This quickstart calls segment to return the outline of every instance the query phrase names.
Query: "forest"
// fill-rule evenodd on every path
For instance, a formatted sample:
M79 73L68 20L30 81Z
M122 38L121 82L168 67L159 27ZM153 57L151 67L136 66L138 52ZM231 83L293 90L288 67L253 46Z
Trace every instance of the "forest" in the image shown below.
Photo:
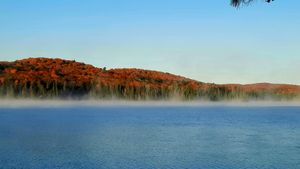
M295 85L262 83L245 85L237 84L220 85L211 83L205 83L184 77L157 71L137 69L113 69L99 68L86 64L77 62L74 60L70 60L43 58L29 58L10 62L0 62L0 98L11 98L15 99L24 98L53 99L102 99L109 100L113 99L136 100L180 100L185 101L192 100L221 101L240 100L244 101L255 100L292 100L299 99L300 94L300 86Z

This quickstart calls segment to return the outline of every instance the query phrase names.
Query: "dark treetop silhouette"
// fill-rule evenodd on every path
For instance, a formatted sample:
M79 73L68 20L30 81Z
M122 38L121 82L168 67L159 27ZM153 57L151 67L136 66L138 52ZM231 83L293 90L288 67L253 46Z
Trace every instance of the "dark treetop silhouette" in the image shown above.
M231 5L235 7L238 7L242 4L248 4L254 1L255 0L231 0ZM273 0L264 0L269 3L272 1L275 1Z

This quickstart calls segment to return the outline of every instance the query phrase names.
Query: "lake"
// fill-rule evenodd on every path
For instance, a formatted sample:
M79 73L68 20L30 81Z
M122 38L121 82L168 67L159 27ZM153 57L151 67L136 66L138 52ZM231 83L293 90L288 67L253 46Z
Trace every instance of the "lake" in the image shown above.
M300 168L300 107L295 106L287 107L282 106L278 107L230 106L124 106L78 106L47 108L38 107L8 108L0 108L0 169L7 169L56 169L72 169L76 168L89 169L255 169L295 169Z

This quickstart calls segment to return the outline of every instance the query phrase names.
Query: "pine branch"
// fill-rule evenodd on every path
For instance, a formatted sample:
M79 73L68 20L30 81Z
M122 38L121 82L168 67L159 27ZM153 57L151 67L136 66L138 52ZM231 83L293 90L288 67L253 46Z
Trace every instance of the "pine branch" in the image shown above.
M231 5L234 7L238 7L243 4L246 5L254 1L255 0L231 0ZM264 0L268 3L270 3L271 1L275 1L273 0Z

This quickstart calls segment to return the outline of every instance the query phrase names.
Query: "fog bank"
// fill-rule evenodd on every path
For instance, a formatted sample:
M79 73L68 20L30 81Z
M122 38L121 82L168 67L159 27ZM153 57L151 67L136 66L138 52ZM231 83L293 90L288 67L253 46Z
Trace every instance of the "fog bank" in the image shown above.
M237 101L219 102L197 101L139 101L109 100L36 100L30 99L32 100L26 99L0 99L0 108L27 108L25 107L32 108L36 107L39 108L74 107L113 107L117 106L130 107L130 106L135 107L145 106L146 107L169 107L167 106L176 107L182 107L189 106L193 107L202 106L234 106L239 107L237 106L250 107L263 107L286 106L300 106L300 101L291 101L287 102L279 101Z

